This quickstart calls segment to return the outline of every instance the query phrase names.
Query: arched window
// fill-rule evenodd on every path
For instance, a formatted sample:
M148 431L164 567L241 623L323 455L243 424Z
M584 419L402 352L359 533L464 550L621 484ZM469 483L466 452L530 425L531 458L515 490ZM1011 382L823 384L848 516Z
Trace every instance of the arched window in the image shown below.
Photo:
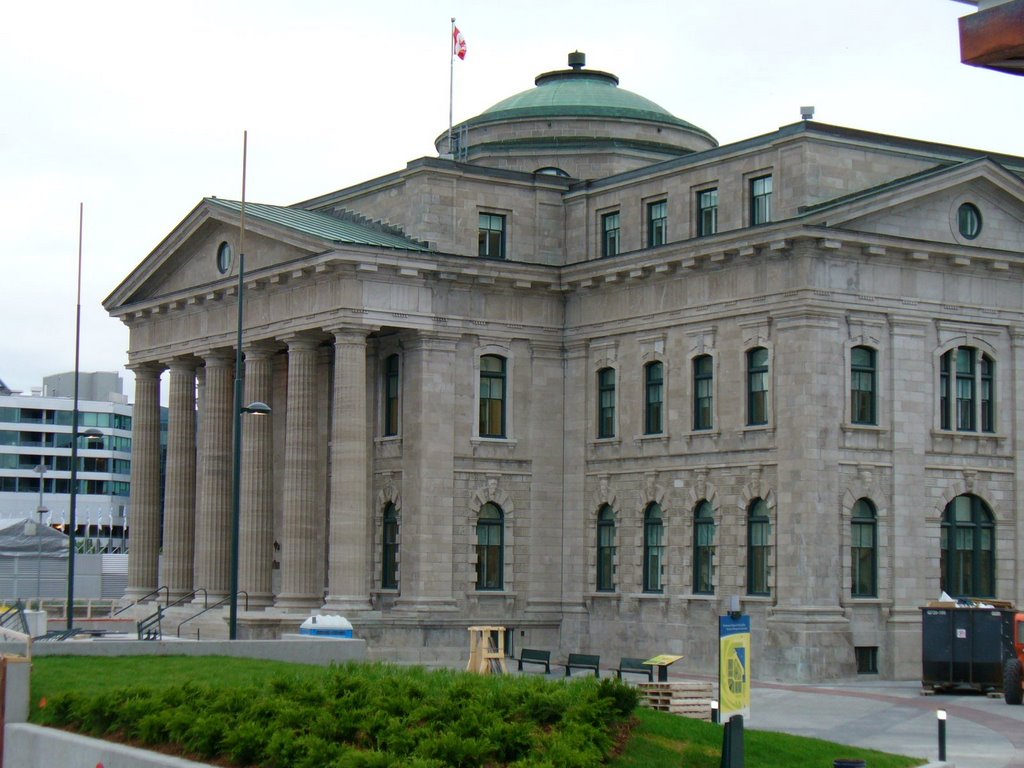
M506 436L505 418L506 408L506 359L496 355L485 355L480 358L479 428L479 436L502 438Z
M398 520L395 505L389 502L384 510L382 532L382 563L381 586L385 589L393 589L398 587Z
M699 430L711 429L713 425L713 358L709 355L701 355L693 359L693 389L694 393L693 410L693 430Z
M980 421L981 431L990 433L995 431L994 374L995 363L991 357L970 346L961 346L948 351L940 357L940 428L958 431L976 431Z
M995 597L994 581L995 567L994 523L991 511L982 499L974 495L966 494L955 498L945 507L941 527L940 585L942 590L953 597Z
M615 369L607 367L598 371L598 438L611 438L615 436L616 381Z
M694 592L700 594L714 594L715 527L712 504L706 500L702 500L696 507L694 513Z
M747 593L753 595L770 595L769 580L770 548L771 534L768 507L764 499L758 498L751 502L748 509Z
M384 436L397 436L399 427L399 388L400 382L399 355L393 354L388 357L385 362L384 393Z
M664 533L661 507L656 503L650 503L646 509L644 519L643 550L643 592L661 593L663 588L662 577L664 546Z
M663 363L655 361L647 364L644 368L645 398L645 434L660 434L663 430L663 421L662 410L664 394L663 389Z
M768 423L768 350L763 347L752 348L747 353L747 425L764 425Z
M597 591L614 591L615 523L614 513L610 505L604 504L598 513L597 528Z
M488 502L481 507L477 524L477 564L476 569L477 573L476 588L480 590L503 590L503 512L497 505Z
M853 505L851 524L851 596L856 597L877 597L877 516L873 505L868 499L860 499Z
M856 346L851 349L851 423L873 425L877 423L877 382L876 351L866 346Z

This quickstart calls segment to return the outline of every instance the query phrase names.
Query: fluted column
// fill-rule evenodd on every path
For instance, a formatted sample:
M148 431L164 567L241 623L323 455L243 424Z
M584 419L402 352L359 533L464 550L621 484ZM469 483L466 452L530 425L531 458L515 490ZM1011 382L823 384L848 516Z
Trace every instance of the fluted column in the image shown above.
M160 542L160 517L161 509L160 486L160 378L163 366L146 364L132 367L135 377L135 399L132 421L132 452L129 515L126 523L129 527L128 583L125 598L136 601L157 589Z
M283 500L283 523L281 561L281 591L274 605L284 609L300 609L319 608L323 603L322 559L324 554L318 529L318 522L322 517L322 500L316 488L317 437L316 374L318 341L306 337L295 336L288 338L288 377Z
M212 353L205 356L205 387L200 420L201 457L198 481L199 488L196 522L194 585L206 589L210 598L227 596L230 586L230 552L232 496L232 462L233 357L226 353Z
M368 481L369 465L366 363L366 345L367 331L360 329L340 329L334 331L335 341L334 379L331 440L331 472L327 610L349 612L370 609L368 556L370 516Z
M171 599L180 598L192 591L195 520L196 454L195 435L195 362L190 360L175 359L170 364L169 411L165 496L164 548L162 584L168 587Z
M239 589L247 594L249 608L266 606L272 603L273 527L273 419L269 416L250 416L243 417L240 538L239 567ZM251 346L245 352L245 376L243 406L258 401L272 406L272 362L273 350L267 347Z

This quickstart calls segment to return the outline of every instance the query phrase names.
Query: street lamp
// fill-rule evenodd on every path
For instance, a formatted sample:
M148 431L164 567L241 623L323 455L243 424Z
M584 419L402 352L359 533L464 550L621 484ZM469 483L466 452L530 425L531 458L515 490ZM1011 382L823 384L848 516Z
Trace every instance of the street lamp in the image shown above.
M37 531L37 572L36 587L37 609L41 610L41 554L43 515L49 511L43 504L44 483L47 467L44 460L32 470L40 474L39 501L37 508L39 519Z
M68 524L69 528L69 550L67 592L67 620L66 625L68 630L73 629L74 593L74 587L77 521L76 516L77 506L78 440L81 436L92 442L103 439L103 434L97 428L91 428L78 433L78 422L79 414L77 406L77 375L76 373L75 398L75 404L72 417L71 457Z

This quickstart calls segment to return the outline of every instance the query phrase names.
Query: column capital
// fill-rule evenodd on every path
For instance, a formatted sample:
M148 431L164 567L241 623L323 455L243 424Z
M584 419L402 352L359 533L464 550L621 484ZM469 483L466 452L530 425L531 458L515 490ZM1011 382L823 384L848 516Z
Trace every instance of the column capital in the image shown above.
M446 332L420 332L403 343L404 348L410 351L425 350L448 351L454 351L462 337L460 333Z
M147 362L143 363L137 363L125 366L134 373L136 380L141 380L148 379L152 380L159 379L166 367L164 364L156 362Z
M260 341L248 341L243 344L243 353L247 359L267 359L271 358L281 350L280 345L274 342L262 340Z
M235 354L233 350L225 348L210 348L198 352L197 355L207 367L212 367L218 365L226 365L232 363L235 358Z
M336 343L340 343L365 344L369 335L379 329L360 325L343 324L328 327L324 329L333 336Z
M297 349L314 350L322 343L322 339L316 336L307 333L299 332L279 336L279 340L286 344L289 350Z
M185 357L175 357L161 362L168 369L174 372L181 372L190 371L194 372L198 366L200 361L196 358L191 356Z

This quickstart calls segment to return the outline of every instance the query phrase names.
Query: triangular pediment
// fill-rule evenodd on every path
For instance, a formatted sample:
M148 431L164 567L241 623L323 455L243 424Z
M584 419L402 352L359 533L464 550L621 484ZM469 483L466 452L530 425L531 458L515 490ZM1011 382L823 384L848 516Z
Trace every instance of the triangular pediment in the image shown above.
M983 158L954 166L938 168L848 196L809 207L801 213L808 224L861 233L1016 252L1024 251L1024 181L993 161ZM981 229L973 238L962 235L959 217L963 205L974 205L981 217Z

